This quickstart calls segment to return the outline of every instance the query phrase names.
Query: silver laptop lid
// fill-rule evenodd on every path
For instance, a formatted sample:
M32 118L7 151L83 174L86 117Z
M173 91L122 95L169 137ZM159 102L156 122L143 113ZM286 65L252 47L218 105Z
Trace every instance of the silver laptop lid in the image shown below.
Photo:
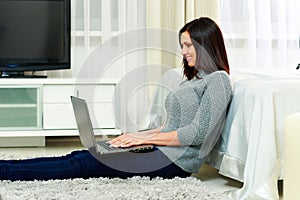
M80 137L81 142L83 146L89 149L95 147L95 139L91 121L89 114L88 107L86 101L82 99L72 96L71 95L71 100L75 116Z

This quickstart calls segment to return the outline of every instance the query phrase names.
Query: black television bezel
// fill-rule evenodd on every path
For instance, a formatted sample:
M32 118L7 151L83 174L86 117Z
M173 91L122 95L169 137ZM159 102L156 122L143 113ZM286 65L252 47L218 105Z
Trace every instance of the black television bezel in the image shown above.
M20 72L22 73L30 71L47 71L56 70L71 69L71 0L49 0L52 1L63 1L64 3L65 15L64 21L65 19L65 36L64 34L65 40L64 39L65 44L64 46L65 56L66 62L50 63L52 62L45 63L33 62L34 59L10 59L0 58L0 72L3 77L3 73L10 72ZM50 1L48 0L33 0L36 1ZM21 0L24 1L33 1L31 0ZM18 62L13 62L11 61L15 60Z

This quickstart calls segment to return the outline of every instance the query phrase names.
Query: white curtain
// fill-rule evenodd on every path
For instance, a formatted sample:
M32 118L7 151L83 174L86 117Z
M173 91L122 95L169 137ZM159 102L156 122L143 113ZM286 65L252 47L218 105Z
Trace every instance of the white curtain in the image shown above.
M48 77L61 78L76 78L77 74L85 61L98 45L105 43L113 37L145 26L146 22L145 11L145 0L71 0L71 70L66 70L48 71ZM119 78L123 75L124 71L122 72L123 68L132 65L127 63L130 60L136 62L137 58L124 60L126 59L117 60L119 68L113 66L111 67L113 72L109 72L106 76L108 78ZM141 56L134 56L140 59ZM124 67L119 67L122 63Z
M229 56L229 61L232 69L238 69L255 72L269 73L270 72L295 72L297 65L300 61L299 39L300 33L300 11L299 13L300 4L300 0L219 0L220 12L220 25L224 35Z
M136 30L144 28L146 23L145 8L146 3L145 0L71 0L71 70L51 71L48 72L48 77L55 78L65 78L76 79L76 83L78 83L86 78L94 82L100 82L103 80L109 80L116 83L115 99L112 99L115 103L113 110L116 126L125 132L136 130L148 102L147 89L139 89L140 85L138 85L146 79L147 72L143 71L144 72L139 74L137 68L146 64L146 52L144 49L146 40L144 34L140 34Z

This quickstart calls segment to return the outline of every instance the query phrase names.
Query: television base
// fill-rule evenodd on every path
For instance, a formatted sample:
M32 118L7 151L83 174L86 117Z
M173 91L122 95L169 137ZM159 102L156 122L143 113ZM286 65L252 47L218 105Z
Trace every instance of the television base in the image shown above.
M47 78L47 75L36 75L35 73L29 74L25 74L25 72L8 72L2 71L4 72L1 72L0 78Z

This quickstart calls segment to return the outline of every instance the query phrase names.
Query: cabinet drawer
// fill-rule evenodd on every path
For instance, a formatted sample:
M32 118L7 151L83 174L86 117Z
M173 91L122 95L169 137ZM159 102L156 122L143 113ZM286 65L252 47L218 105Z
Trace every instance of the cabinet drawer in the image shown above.
M46 103L70 103L70 97L71 95L86 99L89 102L112 102L113 100L114 88L115 88L113 84L109 85L76 85L78 86L72 85L45 85L44 87L43 94L44 92L43 98L43 102Z
M32 129L41 127L40 120L39 121L40 114L37 106L31 106L25 107L27 106L17 107L1 107L0 105L0 114L1 112L0 119L0 129L10 128L12 129L16 129L21 128L26 129L30 128Z
M41 89L41 86L20 86L14 85L10 86L9 85L5 86L1 86L0 89L0 130L37 130L41 129L42 125L41 121L42 121Z
M72 106L70 103L62 103L58 104L44 104L43 113L44 113L43 120L44 129L77 129L77 124L76 126L75 118ZM115 128L114 118L113 111L113 103L88 103L89 111L90 111L93 128Z
M34 88L18 87L20 88L14 87L9 87L5 88L1 87L0 90L0 104L15 104L13 105L22 104L37 104L40 97L39 98L40 92L40 88L38 87Z

